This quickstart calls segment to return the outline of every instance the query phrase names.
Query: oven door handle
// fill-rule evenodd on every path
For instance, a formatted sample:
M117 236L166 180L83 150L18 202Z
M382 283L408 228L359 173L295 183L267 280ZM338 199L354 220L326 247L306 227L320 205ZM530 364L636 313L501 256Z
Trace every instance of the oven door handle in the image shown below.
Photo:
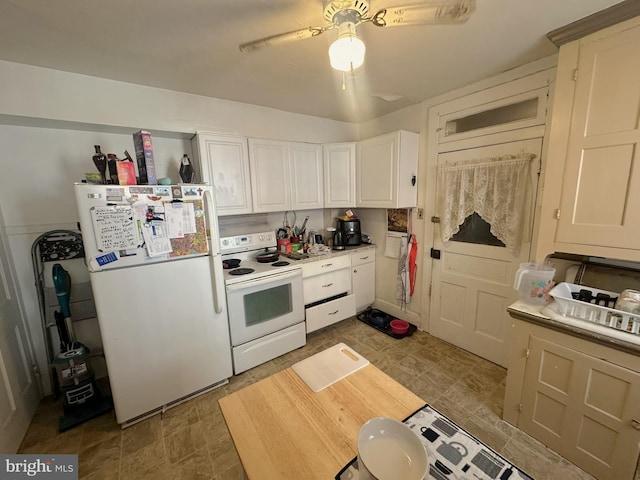
M227 291L235 291L245 289L249 287L264 285L278 281L296 277L297 276L301 276L301 269L297 269L292 271L269 275L266 277L246 281L226 286Z

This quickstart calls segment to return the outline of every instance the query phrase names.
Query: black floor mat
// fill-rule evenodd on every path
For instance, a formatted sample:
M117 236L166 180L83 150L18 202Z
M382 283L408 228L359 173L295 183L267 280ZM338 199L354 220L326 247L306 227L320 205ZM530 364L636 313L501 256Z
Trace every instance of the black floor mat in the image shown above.
M389 324L395 317L377 309L369 308L357 315L358 320L394 338L399 339L412 335L418 328L410 322L408 330L405 334L397 334L393 332Z

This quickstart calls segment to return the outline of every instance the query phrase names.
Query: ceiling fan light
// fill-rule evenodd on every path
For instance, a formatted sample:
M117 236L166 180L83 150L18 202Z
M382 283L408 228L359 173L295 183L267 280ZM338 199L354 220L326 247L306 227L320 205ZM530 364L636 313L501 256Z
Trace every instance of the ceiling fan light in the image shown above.
M346 22L339 26L339 31L338 38L329 46L329 55L331 67L337 70L346 72L361 66L364 62L366 48L364 42L357 36L354 23Z

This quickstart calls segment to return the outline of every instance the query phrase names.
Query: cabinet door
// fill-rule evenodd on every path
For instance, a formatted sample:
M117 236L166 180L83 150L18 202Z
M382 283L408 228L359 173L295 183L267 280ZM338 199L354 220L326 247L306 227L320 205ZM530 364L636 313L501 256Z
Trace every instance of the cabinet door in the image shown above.
M356 180L357 207L386 208L394 208L397 194L397 166L399 151L399 137L396 133L366 140L358 143L358 150L356 162Z
M358 143L356 162L356 206L374 208L407 208L417 206L417 200L418 134L404 131L400 131L366 140Z
M205 134L198 134L197 143L203 181L209 183L215 187L216 202L218 209L218 215L245 214L252 212L251 190L247 139L243 137L236 137L216 136Z
M323 166L320 145L307 143L290 143L291 201L293 210L316 209L324 207L323 179Z
M598 478L623 479L632 480L640 448L640 431L634 428L633 421L640 418L640 373L531 335L529 345L529 356L525 369L522 404L519 427L566 458Z
M580 41L577 77L562 192L556 242L574 244L639 249L640 227L638 210L640 203L640 129L638 123L640 116L640 26L606 36L594 34Z
M355 196L355 171L356 143L323 144L324 180L324 208L348 208L356 205Z
M353 293L355 294L356 310L359 312L375 302L375 262L370 262L352 266L352 273Z
M251 182L254 213L291 210L289 147L289 143L287 142L269 140L249 139L249 151Z

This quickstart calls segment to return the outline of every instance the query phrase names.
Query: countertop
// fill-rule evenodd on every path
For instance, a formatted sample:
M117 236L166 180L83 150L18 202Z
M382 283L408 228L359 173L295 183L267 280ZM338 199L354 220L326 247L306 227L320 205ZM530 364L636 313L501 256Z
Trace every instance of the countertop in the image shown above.
M380 416L384 416L402 420L427 403L373 365L370 364L317 393L313 392L291 367L220 399L220 406L248 479L332 479L357 453L357 437L360 427L369 419Z
M547 306L534 305L518 300L506 309L512 317L559 331L613 348L640 356L640 336L633 334L616 330L612 328L575 318L553 313L553 303Z
M345 255L349 255L354 252L370 250L375 250L376 244L362 244L358 246L347 247L343 250L331 250L330 252L323 254L311 255L307 258L295 259L281 255L282 256L288 259L290 259L297 264L301 264L333 258Z

